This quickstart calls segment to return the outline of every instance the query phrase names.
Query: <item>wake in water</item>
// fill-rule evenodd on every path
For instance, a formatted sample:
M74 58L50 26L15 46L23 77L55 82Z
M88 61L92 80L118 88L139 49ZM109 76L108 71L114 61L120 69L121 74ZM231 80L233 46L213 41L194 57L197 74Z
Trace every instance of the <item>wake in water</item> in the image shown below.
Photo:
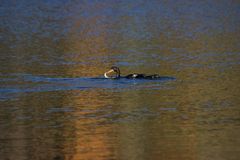
M9 76L0 78L0 100L10 99L13 95L21 93L36 92L62 91L67 90L75 90L98 89L107 89L110 91L116 91L116 89L119 91L129 89L137 90L138 89L162 89L164 86L164 82L170 81L176 79L172 77L162 77L157 80L153 81L146 79L120 79L116 81L102 77L91 78L87 77L77 78L55 78L44 76L36 76L29 74L17 74Z

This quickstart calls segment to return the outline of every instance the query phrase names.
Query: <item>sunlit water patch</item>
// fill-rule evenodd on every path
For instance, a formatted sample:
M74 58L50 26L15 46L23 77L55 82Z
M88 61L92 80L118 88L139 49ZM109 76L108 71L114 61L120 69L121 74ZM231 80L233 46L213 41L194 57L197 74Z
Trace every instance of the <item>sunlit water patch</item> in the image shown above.
M146 1L140 0L118 1L6 1L1 1L0 14L1 19L0 48L0 132L0 159L16 159L20 160L31 159L66 159L79 160L92 159L96 160L115 159L130 159L134 160L153 159L181 160L196 159L238 160L240 156L239 147L239 99L240 31L240 3L236 1L221 0L203 1ZM172 76L177 78L165 78L158 80L141 80L90 78L102 74L113 65L119 66L122 74L135 73L146 73Z

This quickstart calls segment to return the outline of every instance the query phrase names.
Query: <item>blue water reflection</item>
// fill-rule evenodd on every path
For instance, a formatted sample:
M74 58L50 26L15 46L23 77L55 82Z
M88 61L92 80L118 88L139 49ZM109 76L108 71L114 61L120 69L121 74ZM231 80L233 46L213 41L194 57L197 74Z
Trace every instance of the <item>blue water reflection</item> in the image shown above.
M36 76L29 74L19 74L13 75L12 73L11 78L0 78L0 82L6 84L0 88L0 92L1 94L0 99L6 100L7 98L11 98L15 93L40 92L58 91L71 90L99 89L107 89L110 91L119 91L129 89L137 90L142 89L164 89L164 83L170 81L175 80L175 77L169 77L163 76L160 78L155 80L135 79L128 79L124 78L118 79L107 79L103 77L91 78L55 78L44 76ZM8 85L7 82L15 83L15 85ZM18 84L20 82L23 84Z
M160 0L156 1L136 0L121 1L117 0L44 0L40 1L20 0L1 0L0 7L0 135L0 159L17 159L21 160L30 159L62 159L81 160L92 159L96 160L115 159L137 160L156 159L179 160L198 159L239 160L239 96L240 34L240 4L238 0L207 0L201 1L191 0ZM158 80L137 80L121 79L117 80L105 79L100 76L113 65L120 67L123 74L136 73L157 74L171 77L164 77Z

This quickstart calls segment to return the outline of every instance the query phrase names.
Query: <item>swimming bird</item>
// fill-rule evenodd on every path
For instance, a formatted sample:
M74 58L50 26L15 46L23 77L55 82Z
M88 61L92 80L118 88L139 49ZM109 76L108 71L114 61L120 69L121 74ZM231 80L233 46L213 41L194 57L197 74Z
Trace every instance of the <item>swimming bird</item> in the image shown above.
M156 79L161 78L158 74L148 75L135 73L124 76L121 76L121 73L119 68L115 66L112 66L109 71L105 72L104 75L105 78L117 79L121 78L134 79Z

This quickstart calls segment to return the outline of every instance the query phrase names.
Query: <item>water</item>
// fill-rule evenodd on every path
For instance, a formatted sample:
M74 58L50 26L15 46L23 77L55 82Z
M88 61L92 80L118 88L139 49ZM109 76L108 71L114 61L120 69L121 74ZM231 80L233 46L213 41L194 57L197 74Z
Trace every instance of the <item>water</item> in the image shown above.
M236 1L174 1L143 1L139 0L129 1L41 1L6 1L2 0L0 8L0 65L0 159L6 160L11 159L27 160L32 159L53 159L80 160L93 159L97 160L114 159L128 159L132 160L163 159L173 160L200 159L237 160L240 156L239 146L240 120L239 98L240 47L239 43L240 35L240 8L240 3ZM137 73L159 74L168 77L157 80L130 80L126 79L114 80L104 79L102 74L114 65L120 67L122 74Z

